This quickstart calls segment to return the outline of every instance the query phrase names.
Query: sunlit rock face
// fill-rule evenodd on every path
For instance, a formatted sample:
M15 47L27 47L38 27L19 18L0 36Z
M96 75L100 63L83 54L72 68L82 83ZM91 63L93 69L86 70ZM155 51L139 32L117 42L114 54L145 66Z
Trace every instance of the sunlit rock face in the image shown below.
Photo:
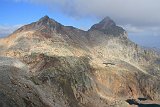
M129 105L126 100L135 98L137 103L144 103L139 101L138 98L144 98L151 103L152 101L159 102L160 100L160 79L159 81L160 73L160 55L152 49L145 49L139 46L128 39L127 32L122 28L116 25L114 21L108 17L105 18L101 21L91 27L87 32L70 26L65 26L46 16L45 16L38 21L22 27L6 38L0 39L0 49L1 47L0 56L0 106L3 107L76 107L128 107Z

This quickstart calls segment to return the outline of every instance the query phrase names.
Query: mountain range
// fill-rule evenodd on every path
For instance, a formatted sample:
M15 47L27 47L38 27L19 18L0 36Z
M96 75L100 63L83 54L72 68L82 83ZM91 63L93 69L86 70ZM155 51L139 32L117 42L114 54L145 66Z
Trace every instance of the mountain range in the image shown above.
M133 42L129 39L126 31L121 27L116 25L116 24L110 17L106 17L98 23L93 25L88 31L86 31L70 26L65 26L47 16L45 16L35 22L24 26L18 29L7 37L0 39L0 106L3 107L128 107L132 106L130 102L134 102L135 105L140 106L141 104L156 103L155 107L160 105L160 100L160 54L152 49L147 49L140 46ZM147 101L141 101L138 99L144 99Z

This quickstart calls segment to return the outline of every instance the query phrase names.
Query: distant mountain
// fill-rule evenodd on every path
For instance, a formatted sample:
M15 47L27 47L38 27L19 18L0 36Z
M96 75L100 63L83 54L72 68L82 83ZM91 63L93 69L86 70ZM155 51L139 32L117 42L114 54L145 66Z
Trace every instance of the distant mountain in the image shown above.
M116 24L111 18L107 17L98 23L92 26L87 32L70 26L65 26L47 16L44 16L36 22L23 26L7 37L0 40L0 83L0 105L8 107L12 106L15 107L85 107L105 107L109 106L118 107L125 107L129 106L128 100L134 101L135 104L145 103L138 100L140 98L145 99L149 102L156 101L159 103L160 99L160 56L157 52L151 49L147 49L139 46L130 40L129 39L126 31L121 27L116 25Z

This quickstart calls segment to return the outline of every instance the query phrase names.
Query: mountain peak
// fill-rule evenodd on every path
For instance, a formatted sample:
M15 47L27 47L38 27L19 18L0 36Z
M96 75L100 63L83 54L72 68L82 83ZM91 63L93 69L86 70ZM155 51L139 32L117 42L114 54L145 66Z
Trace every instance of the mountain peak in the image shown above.
M99 23L102 24L104 25L104 27L109 26L116 26L116 24L111 18L107 16L108 17L106 17Z
M62 25L53 19L52 19L48 16L47 15L45 16L40 19L38 19L40 20L36 22L36 28L38 25L38 29L40 26L40 28L45 26L44 30L45 28L46 30L44 31L49 30L53 30L51 31L55 30L53 31L59 31Z
M116 26L116 23L109 17L105 17L103 20L96 24L91 27L91 30L105 30L110 27L115 26Z
M47 24L51 22L49 21L56 22L52 19L50 19L47 15L45 16L40 19L39 19L38 23L40 23L44 25L45 24Z
M103 20L98 23L93 25L89 30L90 31L97 31L95 30L100 31L107 35L111 35L117 37L121 36L122 35L124 35L125 38L127 38L127 36L123 34L127 33L126 32L122 27L116 25L116 23L109 17L105 17Z
M45 15L47 16L43 16L39 21L43 21L51 19L48 17L50 16Z
M59 31L62 25L53 19L52 19L48 16L47 15L41 18L36 22L34 22L30 24L24 26L15 31L16 32L26 31L30 30L34 30L49 31Z

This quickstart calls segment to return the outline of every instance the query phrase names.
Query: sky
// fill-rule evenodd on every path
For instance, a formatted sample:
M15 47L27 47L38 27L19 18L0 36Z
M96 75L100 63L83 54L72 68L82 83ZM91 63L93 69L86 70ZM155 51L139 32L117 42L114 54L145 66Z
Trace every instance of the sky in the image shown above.
M3 37L8 35L18 28L24 25L38 20L42 17L46 15L65 25L73 26L84 30L88 30L92 25L98 22L104 18L105 16L109 16L112 19L118 24L116 25L122 26L128 33L130 39L135 42L141 45L141 46L150 47L155 47L160 48L160 13L159 15L160 7L160 0L0 0L0 37Z

